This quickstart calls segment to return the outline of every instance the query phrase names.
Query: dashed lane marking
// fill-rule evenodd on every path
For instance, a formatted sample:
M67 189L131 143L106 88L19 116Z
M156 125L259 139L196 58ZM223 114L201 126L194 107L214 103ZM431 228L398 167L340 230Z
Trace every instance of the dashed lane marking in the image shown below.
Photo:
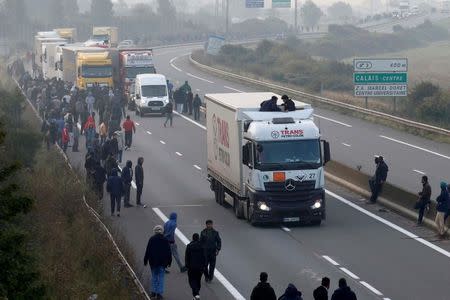
M202 170L200 169L202 168L197 165L193 165L193 167L199 170Z
M287 232L290 232L292 230L286 227L282 226L281 229Z
M220 271L216 268L215 271L215 277L227 290L236 300L246 300L233 285L225 278ZM184 234L178 229L176 229L175 234L183 243L184 245L188 245L190 242ZM153 211L161 218L163 222L167 222L168 218L162 212L159 208L153 208Z
M206 127L199 123L187 117L182 114L178 113L179 112L174 111L174 115L175 114L179 116L189 122L203 129L204 130L206 130Z
M339 266L339 263L338 263L328 256L324 255L322 257L333 265L335 266Z
M364 281L360 281L360 285L361 284L374 293L379 296L382 296L383 294L375 288L368 283Z
M239 90L228 86L224 86L224 88L232 90L240 93L244 93L244 91Z
M134 123L138 126L140 126L140 123L136 122Z
M160 140L160 143L164 145L167 143L162 140Z
M214 84L214 82L203 78L201 77L199 77L190 73L185 73L189 76L203 81L213 84Z
M341 144L347 147L351 147L351 145L346 143L343 143Z
M179 152L176 152L176 156L177 155L181 157L184 155Z
M151 135L153 134L149 131L147 131L146 130L147 134Z
M422 175L426 175L426 173L422 171L414 169L413 171L417 173Z
M359 280L360 278L352 272L346 268L345 267L341 267L340 270L345 273L352 278L356 280Z

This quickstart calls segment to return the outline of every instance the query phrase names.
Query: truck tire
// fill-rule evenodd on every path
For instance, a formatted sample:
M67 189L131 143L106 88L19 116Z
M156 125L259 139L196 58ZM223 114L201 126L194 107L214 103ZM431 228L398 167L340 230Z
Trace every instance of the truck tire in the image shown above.
M243 219L244 217L243 208L240 201L237 196L234 196L233 207L234 212L236 217L239 219Z

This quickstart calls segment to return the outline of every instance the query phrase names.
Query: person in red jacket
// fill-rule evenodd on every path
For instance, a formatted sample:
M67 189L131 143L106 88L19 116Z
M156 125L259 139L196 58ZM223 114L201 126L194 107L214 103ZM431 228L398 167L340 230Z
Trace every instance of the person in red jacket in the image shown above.
M64 153L66 152L70 138L69 134L68 125L66 124L62 131L62 144Z
M125 132L125 150L129 149L131 147L132 141L132 136L136 131L135 125L133 121L131 120L129 115L128 114L125 121L124 121L122 126Z
M93 125L94 130L96 128L95 123L95 112L92 112L87 119L86 123L84 124L83 129L85 131L91 126L89 125Z

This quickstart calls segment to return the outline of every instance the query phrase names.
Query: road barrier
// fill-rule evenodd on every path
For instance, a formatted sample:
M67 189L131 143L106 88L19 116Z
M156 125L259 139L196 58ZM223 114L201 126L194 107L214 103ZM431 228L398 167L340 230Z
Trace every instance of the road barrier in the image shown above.
M361 107L354 105L340 102L332 99L314 95L297 90L272 83L255 79L225 71L202 64L192 58L190 54L189 59L190 63L201 70L223 77L237 81L241 83L256 85L266 90L275 91L282 94L289 93L310 102L315 102L332 106L350 111L396 123L412 129L439 134L445 136L450 137L450 130L427 124L422 123L392 115L378 111Z

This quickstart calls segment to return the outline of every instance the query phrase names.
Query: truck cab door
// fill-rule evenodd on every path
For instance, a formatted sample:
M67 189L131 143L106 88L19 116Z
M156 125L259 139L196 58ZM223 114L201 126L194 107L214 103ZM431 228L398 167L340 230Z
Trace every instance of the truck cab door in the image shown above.
M254 146L252 142L248 140L244 140L243 143L242 152L243 162L242 160L243 168L243 179L246 185L250 184L250 181L254 167Z

